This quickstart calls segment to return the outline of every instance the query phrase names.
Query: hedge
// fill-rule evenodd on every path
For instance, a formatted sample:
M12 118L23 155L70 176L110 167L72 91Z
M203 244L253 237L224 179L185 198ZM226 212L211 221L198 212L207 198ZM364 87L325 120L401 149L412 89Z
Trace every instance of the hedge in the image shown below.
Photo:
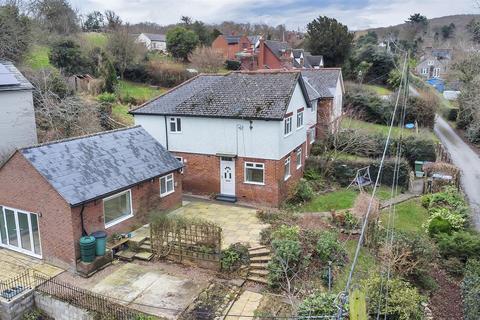
M475 320L480 318L480 306L479 302L480 294L480 261L472 259L467 262L465 274L462 285L462 294L464 310L464 319L469 320Z
M318 156L312 156L307 159L306 164L306 170L310 169L324 175L326 169L330 167L329 177L342 186L348 186L354 178L358 169L368 166L370 166L370 173L372 181L375 181L380 165L380 159L363 159L353 160L339 159L327 162L326 159ZM380 183L386 185L391 185L393 180L395 163L395 159L389 158L385 160L384 165L380 179ZM400 187L404 189L408 189L409 183L409 177L410 167L406 159L401 159L400 163L399 178L398 182Z

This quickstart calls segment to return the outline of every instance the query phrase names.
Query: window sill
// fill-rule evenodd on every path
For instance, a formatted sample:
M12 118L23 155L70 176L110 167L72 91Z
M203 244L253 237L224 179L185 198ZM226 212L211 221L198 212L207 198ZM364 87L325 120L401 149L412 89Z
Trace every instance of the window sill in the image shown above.
M287 181L291 176L292 175L287 175L289 176L284 177L284 181Z
M310 144L312 144L316 141L314 140L312 140L311 139Z
M105 229L107 229L120 223L133 217L135 215L131 214L130 215L122 217L105 224Z
M303 167L302 166L302 165L296 167L297 170Z
M244 181L245 184L256 185L263 186L266 184L264 183L254 182Z
M284 134L284 138L288 138L287 137L292 135L293 134L292 130L291 132L285 135Z
M301 126L296 128L297 131L303 129L304 127L304 125Z
M176 134L180 134L183 132L181 131L169 131L169 133Z
M175 189L174 189L170 191L162 194L161 192L160 196L161 198L165 197L175 192Z

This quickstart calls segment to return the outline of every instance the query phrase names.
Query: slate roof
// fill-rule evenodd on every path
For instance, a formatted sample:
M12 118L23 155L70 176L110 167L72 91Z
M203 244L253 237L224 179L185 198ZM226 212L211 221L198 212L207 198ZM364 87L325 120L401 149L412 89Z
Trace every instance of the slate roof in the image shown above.
M235 44L239 43L241 36L235 36L231 35L229 36L224 36L226 41L227 41L228 44Z
M166 35L164 34L159 34L143 33L144 35L152 41L160 41L165 42L166 40Z
M283 53L284 52L289 49L289 46L287 42L278 41L272 40L265 40L265 44L273 53L277 58L281 58L281 57Z
M319 69L305 69L301 71L302 77L319 93L320 97L325 98L333 98L336 90L337 82L341 76L341 69L337 68L321 68Z
M105 132L97 134L53 142L18 150L33 166L72 207L95 199L99 199L126 189L141 182L169 173L181 168L182 164L177 160L159 143L140 126Z
M224 75L200 75L169 91L153 100L130 112L135 114L175 115L208 117L282 120L287 109L296 84L299 83L307 98L308 94L299 72L291 72L279 71L277 72L235 72Z
M431 55L440 59L450 59L451 57L451 50L449 49L432 49L431 54L433 54Z
M2 67L4 68L0 67L1 69L5 69L7 74L10 74L14 76L19 83L19 84L12 85L8 85L0 86L0 91L5 91L28 90L33 90L33 86L21 73L13 64L13 63L8 61L2 60L0 60L0 66L4 66Z
M321 55L312 55L308 52L305 52L304 59L304 64L306 68L310 68L319 67L323 59L323 56Z
M257 43L261 38L261 36L259 35L255 35L257 36L247 36L247 37L252 45L256 45Z

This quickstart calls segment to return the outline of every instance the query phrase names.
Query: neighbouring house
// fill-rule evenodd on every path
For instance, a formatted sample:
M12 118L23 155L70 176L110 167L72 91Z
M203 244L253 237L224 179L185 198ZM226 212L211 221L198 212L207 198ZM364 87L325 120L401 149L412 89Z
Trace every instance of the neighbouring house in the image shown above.
M320 97L316 100L317 110L317 136L322 137L327 131L332 132L338 129L339 121L342 115L343 97L345 90L341 68L321 68L319 69L302 69L301 73L305 81L312 86L316 93Z
M437 78L445 78L449 71L450 66L452 59L452 49L438 49L430 47L427 47L424 52L420 59L420 62L417 64L416 69L417 74L426 79Z
M148 213L166 211L181 205L182 189L182 164L159 143L140 126L122 129L69 139L51 142L17 150L0 169L0 246L45 260L61 267L74 269L79 255L79 240L81 236L102 229L109 234L131 231L133 227L148 222Z
M32 93L34 88L11 62L4 61L0 61L0 107L1 111L0 124L0 164L16 149L37 143L37 135Z
M227 35L219 35L212 43L212 48L222 54L226 60L236 60L236 54L241 51L250 49L252 46L252 44L247 36Z
M324 67L323 55L313 55L309 52L308 52L303 49L293 49L291 52L291 57L294 68L307 69L316 69Z
M305 158L310 149L306 147L315 139L315 130L310 129L317 124L316 111L311 105L307 87L299 71L285 71L273 70L261 72L234 72L223 75L200 75L189 80L154 99L131 111L135 119L135 123L141 125L153 136L184 163L184 190L195 194L213 195L222 200L247 202L270 206L277 206L288 197L302 176Z
M154 50L166 52L167 51L166 40L166 35L164 34L141 33L137 38L136 41L140 43L143 43L147 49L152 51Z

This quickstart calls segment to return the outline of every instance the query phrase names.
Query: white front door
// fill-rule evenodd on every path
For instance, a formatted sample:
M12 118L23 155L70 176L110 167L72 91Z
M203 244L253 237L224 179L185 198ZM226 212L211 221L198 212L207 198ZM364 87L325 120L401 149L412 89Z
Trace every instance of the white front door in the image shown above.
M221 177L220 178L221 184L220 193L224 195L228 195L235 196L235 162L234 158L228 157L221 157L220 166L220 173Z

